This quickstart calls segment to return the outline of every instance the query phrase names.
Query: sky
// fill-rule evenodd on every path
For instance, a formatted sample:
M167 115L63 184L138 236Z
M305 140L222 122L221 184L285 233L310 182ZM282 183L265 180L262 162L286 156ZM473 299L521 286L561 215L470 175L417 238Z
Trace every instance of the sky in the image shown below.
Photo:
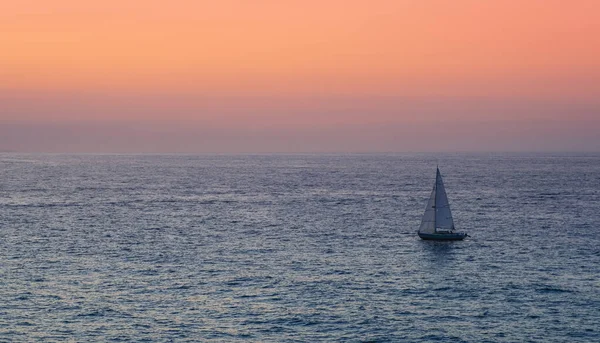
M109 0L97 1L55 0L0 1L0 151L44 152L193 153L507 151L600 151L600 0L372 0L368 1L338 0L230 0L208 1Z

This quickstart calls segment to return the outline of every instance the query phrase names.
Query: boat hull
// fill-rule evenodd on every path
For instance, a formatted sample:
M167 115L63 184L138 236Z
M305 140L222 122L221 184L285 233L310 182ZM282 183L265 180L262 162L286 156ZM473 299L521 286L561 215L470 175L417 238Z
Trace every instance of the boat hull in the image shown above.
M419 237L424 240L450 241L459 240L463 240L468 235L465 233L460 232L458 233L438 233L432 234L418 233Z

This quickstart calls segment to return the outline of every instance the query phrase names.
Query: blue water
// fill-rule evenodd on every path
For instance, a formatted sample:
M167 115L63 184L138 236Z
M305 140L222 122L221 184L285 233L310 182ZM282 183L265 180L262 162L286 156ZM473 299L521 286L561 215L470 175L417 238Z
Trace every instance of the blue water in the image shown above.
M600 154L464 154L195 156L191 155L59 155L0 154L0 341L205 342L399 342L600 342ZM415 233L434 181L436 164L440 164L457 227L468 231L472 237L462 242L431 242L419 240Z

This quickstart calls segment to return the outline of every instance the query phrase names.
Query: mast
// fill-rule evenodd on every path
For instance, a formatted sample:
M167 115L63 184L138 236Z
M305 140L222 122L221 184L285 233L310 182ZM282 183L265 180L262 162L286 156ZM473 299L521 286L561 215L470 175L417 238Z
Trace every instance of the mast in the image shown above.
M434 186L435 193L434 196L434 205L433 203L434 215L433 223L434 232L437 232L437 226L436 228L437 220L436 221L437 214L437 209L436 204L437 206L437 201L438 193L437 195L438 189L437 184L438 184L439 168L439 166L436 166L436 180Z

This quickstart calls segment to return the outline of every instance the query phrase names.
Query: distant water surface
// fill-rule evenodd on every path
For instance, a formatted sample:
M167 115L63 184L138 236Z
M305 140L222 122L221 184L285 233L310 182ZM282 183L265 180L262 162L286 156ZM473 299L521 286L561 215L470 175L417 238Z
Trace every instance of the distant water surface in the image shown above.
M0 153L0 342L74 341L133 342L388 342L600 342L600 154L442 154L340 155L41 155ZM468 230L472 237L466 241L440 243L421 241L415 234L434 181L436 163L441 167L457 227Z

